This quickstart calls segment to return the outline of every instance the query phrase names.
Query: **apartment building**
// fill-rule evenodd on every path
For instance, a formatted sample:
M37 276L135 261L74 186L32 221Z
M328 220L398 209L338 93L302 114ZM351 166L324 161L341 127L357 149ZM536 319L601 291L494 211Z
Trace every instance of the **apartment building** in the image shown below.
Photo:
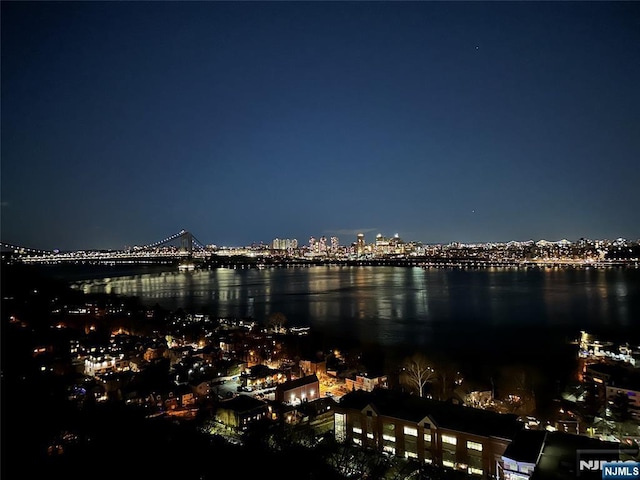
M431 400L400 392L382 389L375 389L370 392L358 390L346 394L335 408L334 419L334 433L336 440L374 449L391 455L414 459L433 465L464 472L481 477L492 477L497 475L501 458L505 450L522 426L515 415L497 413L450 403Z

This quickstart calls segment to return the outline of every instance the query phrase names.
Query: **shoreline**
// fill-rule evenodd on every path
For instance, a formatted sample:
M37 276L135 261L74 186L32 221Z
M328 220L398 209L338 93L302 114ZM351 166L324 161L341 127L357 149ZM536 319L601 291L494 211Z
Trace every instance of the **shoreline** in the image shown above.
M578 363L578 346L574 343L580 332L570 326L556 326L550 330L548 325L513 324L488 327L471 322L466 324L440 323L435 327L431 344L419 346L400 344L386 345L375 340L361 341L334 328L311 326L311 334L307 340L302 341L312 352L338 348L350 352L358 352L363 365L373 372L382 371L389 373L406 357L414 353L421 352L458 367L468 378L484 384L491 378L497 381L505 376L509 370L526 372L528 380L536 391L541 409L549 406L557 386L564 385L573 379ZM613 335L602 327L589 329L589 333L604 341L620 341L623 334ZM136 301L144 308L154 308L135 296L114 295L119 298ZM71 290L85 299L98 298L102 295ZM32 269L19 269L27 282L32 279L28 274ZM65 283L45 275L45 280L58 284ZM140 322L148 327L153 327L143 317Z

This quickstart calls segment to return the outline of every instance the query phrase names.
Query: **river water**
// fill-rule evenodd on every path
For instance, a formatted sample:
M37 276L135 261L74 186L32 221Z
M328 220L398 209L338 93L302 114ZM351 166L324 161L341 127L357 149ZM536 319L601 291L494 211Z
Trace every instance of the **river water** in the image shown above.
M307 326L348 343L373 344L386 348L415 349L443 348L465 352L505 355L538 355L553 343L577 337L581 329L618 341L640 342L640 268L529 268L425 269L418 267L354 266L311 266L283 268L218 268L182 272L172 269L119 272L102 269L72 282L74 286L88 293L107 293L138 297L146 305L206 313L218 317L250 317L262 322L273 312L283 312L289 325Z

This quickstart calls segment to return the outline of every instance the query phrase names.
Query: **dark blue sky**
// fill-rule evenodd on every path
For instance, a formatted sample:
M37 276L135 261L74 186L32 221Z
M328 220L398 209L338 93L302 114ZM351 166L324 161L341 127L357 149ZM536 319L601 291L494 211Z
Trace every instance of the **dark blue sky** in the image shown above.
M429 243L595 238L640 238L640 2L20 2L2 1L1 213L3 242L44 249L112 248L151 243L186 228L205 244L240 245L291 237L306 245L310 236L337 235L343 244L352 243L358 230L373 238L376 233Z

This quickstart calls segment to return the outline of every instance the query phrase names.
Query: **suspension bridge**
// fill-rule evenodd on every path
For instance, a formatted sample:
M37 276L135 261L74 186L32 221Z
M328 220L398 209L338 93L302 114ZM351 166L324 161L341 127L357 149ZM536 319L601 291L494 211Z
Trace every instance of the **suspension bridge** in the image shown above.
M83 250L62 252L57 250L42 250L4 243L0 243L3 260L32 264L84 263L105 264L158 264L177 263L181 266L189 266L203 261L210 257L213 250L201 242L189 231L182 230L159 241L144 245L125 248L121 250Z

